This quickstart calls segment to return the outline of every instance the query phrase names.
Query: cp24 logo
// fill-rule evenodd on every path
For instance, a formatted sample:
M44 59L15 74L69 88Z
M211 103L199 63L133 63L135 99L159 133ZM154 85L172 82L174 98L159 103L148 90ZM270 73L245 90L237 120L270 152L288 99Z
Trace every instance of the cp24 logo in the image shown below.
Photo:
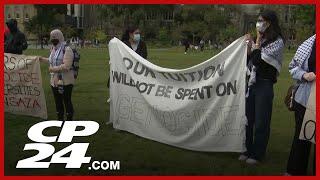
M36 150L39 152L35 156L31 157L18 161L16 168L49 168L50 163L55 163L66 164L64 168L80 168L83 163L89 163L92 157L86 157L86 152L89 146L89 143L72 143L73 137L88 136L92 135L97 132L99 128L99 123L92 121L45 121L36 124L31 127L28 132L28 136L30 140L34 141L36 143L31 143L25 144L24 151L31 150ZM49 136L43 135L43 131L50 127L60 127L61 131L59 136ZM57 152L55 152L55 147L49 143L55 143L53 142L64 143L70 143L72 144ZM49 162L41 161L42 160L50 157L51 155L51 159ZM77 130L76 131L77 127L81 127L81 130ZM69 153L69 157L65 156Z

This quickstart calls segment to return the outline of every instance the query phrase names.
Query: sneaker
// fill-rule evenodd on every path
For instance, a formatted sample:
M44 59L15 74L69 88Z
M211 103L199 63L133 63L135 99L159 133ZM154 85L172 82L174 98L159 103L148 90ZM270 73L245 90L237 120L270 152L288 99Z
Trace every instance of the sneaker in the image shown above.
M241 154L238 159L240 161L244 161L248 159L248 156L247 156L243 154Z
M247 164L254 165L258 164L260 162L258 160L250 158L249 157L246 161Z

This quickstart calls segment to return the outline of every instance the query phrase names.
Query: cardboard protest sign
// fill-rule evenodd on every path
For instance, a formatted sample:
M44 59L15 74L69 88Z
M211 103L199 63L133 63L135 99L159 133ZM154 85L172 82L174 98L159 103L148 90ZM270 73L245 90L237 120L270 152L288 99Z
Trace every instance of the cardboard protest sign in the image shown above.
M34 56L16 55L17 54L4 53L4 98L5 112L9 112L15 114L28 115L45 119L47 119L47 111L45 97L44 92L42 86L42 81L39 60L38 62L38 57Z
M311 87L310 96L309 96L307 105L304 118L303 120L302 127L300 133L299 139L303 140L307 140L315 144L316 123L316 84L314 81Z

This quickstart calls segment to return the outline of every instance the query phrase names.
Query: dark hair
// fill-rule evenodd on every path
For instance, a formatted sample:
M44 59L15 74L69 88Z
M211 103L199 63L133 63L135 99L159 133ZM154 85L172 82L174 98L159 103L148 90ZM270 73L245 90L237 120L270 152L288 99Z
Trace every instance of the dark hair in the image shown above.
M130 37L130 35L128 34L132 33L138 29L140 29L136 26L128 26L124 32L121 39L123 41L129 41Z
M11 19L7 21L6 24L8 28L10 31L11 32L15 32L13 33L17 32L18 29L17 24L17 20L15 19Z
M283 40L284 42L284 38L282 34L281 29L279 25L279 21L276 12L271 10L265 10L259 14L262 18L270 23L270 25L266 30L264 34L264 38L269 42L273 42L274 41L280 36Z

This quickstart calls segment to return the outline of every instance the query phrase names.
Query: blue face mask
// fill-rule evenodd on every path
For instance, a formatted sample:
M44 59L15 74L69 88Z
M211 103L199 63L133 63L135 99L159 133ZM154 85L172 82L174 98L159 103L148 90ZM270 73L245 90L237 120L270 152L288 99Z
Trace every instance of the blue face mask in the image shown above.
M140 34L134 34L133 40L136 42L139 42L141 38Z

